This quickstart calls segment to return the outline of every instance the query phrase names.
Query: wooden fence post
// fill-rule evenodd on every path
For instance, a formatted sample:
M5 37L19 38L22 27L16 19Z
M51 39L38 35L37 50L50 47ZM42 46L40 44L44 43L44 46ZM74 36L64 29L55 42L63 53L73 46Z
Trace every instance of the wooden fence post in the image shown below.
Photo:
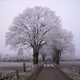
M20 71L16 70L16 76L17 80L19 80L19 72Z

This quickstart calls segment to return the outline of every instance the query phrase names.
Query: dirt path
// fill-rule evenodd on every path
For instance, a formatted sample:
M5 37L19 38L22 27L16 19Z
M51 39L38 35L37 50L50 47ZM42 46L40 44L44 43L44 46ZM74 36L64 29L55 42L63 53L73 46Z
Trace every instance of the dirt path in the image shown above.
M55 66L54 68L48 67L49 68L45 68L41 71L36 80L73 80L71 79L61 71L57 68Z

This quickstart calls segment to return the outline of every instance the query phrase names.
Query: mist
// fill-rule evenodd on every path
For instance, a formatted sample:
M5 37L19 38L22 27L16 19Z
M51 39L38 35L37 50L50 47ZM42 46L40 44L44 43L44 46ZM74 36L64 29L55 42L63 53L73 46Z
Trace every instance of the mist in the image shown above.
M12 54L10 55L14 54L15 51L8 48L5 44L5 34L8 30L8 29L10 26L14 18L18 15L23 12L23 10L30 7L39 6L47 7L56 12L54 13L58 16L60 16L60 20L61 18L63 28L69 30L70 32L71 30L74 36L74 43L76 50L75 57L79 58L80 56L79 51L80 51L79 47L80 47L79 43L80 45L80 35L79 37L80 33L80 29L79 25L80 27L80 21L79 23L80 19L80 12L79 8L80 6L80 2L79 0L75 1L77 0L59 0L61 1L57 0L33 0L35 1L31 0L0 0L0 11L1 9L0 14L0 53L5 54Z

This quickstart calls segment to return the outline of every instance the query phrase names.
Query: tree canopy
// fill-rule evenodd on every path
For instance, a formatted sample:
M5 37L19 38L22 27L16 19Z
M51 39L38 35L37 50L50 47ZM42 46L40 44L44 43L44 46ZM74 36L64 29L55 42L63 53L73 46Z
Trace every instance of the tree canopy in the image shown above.
M52 11L48 8L39 7L35 7L33 8L29 8L24 11L22 12L24 13L22 13L16 17L15 18L10 28L9 29L9 30L6 35L6 43L10 45L15 48L26 46L26 45L32 47L33 49L33 60L34 64L37 64L38 62L38 57L39 51L42 47L44 45L48 43L52 42L51 44L55 47L61 49L62 49L67 46L71 44L68 44L71 42L72 38L70 37L73 37L69 35L71 34L69 34L64 30L61 28L61 22L58 16L55 15L55 12ZM48 41L46 40L49 39Z
M21 45L23 46L24 45L28 45L32 47L36 46L37 44L37 47L41 47L39 46L43 45L44 38L47 32L54 27L59 27L60 25L60 21L58 17L54 14L54 12L47 8L37 7L33 8L26 9L22 14L21 14L17 17L15 18L10 28L9 27L9 32L7 32L6 39L7 44L9 44L14 47L17 47Z

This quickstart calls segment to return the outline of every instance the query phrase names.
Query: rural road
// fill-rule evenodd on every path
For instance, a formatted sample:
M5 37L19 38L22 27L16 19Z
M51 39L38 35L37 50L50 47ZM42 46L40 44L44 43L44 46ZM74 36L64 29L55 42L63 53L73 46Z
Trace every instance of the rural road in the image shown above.
M36 79L37 80L74 80L69 78L69 77L56 67L44 67L43 69L39 74Z

